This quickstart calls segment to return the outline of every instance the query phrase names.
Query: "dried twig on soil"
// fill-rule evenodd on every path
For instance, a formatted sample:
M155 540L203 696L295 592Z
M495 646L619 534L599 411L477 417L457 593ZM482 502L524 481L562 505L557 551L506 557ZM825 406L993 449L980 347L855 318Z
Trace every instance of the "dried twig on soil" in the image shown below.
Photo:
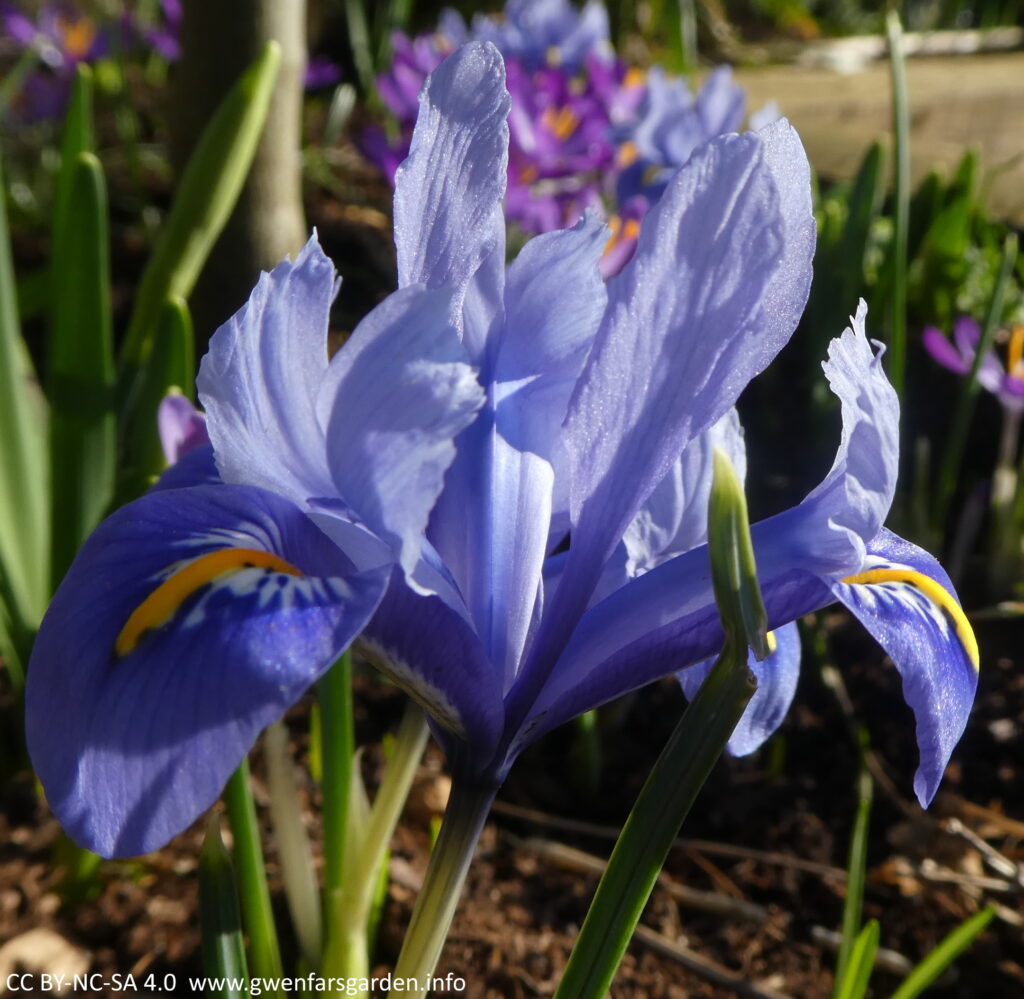
M754 999L792 999L788 995L750 982L715 963L709 961L683 945L674 942L641 923L635 930L634 938L662 954L676 960L683 965L713 983L733 990L737 995Z
M663 871L658 880L659 885L676 901L682 906L717 915L760 923L766 922L770 915L767 909L754 903L716 892L697 890L678 883ZM540 838L519 839L509 836L511 841L521 848L527 850L564 869L600 877L607 865L605 860L570 846Z

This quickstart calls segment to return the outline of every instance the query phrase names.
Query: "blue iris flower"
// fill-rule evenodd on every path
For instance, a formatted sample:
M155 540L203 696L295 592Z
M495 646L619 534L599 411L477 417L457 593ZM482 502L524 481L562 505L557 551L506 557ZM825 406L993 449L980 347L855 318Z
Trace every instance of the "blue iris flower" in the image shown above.
M792 335L808 293L814 240L807 161L793 128L781 121L760 132L721 137L697 150L644 220L635 257L607 284L597 269L608 231L594 219L532 239L507 269L501 204L506 174L508 100L500 54L488 43L472 43L443 62L425 87L411 152L395 184L395 227L400 289L369 315L330 361L325 338L336 275L315 242L261 280L248 304L215 335L198 380L212 445L187 454L149 494L112 515L85 544L45 617L30 666L27 702L30 752L52 807L73 837L103 854L131 854L157 848L210 805L263 726L280 715L357 635L364 652L424 705L458 779L497 786L525 744L576 714L716 653L722 642L705 545L709 448L719 442L741 459L735 399ZM777 723L796 664L785 652L790 621L837 599L848 605L893 656L916 719L922 761L915 787L929 800L967 717L976 684L977 648L948 580L931 557L884 530L897 467L897 402L863 330L863 310L831 349L825 372L843 408L843 436L832 472L801 504L752 529L765 601L780 651L765 663L752 737Z

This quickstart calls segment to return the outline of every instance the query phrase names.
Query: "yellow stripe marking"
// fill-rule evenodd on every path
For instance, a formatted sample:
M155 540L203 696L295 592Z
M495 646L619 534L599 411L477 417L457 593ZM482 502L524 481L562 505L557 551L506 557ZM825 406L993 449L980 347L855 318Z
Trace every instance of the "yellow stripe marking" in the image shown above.
M546 108L541 117L541 123L561 141L568 139L574 132L580 120L573 110L567 106L563 106L556 111L551 107Z
M778 648L778 644L774 631L768 631L766 635L767 645L769 650L769 654L774 654Z
M847 577L840 582L853 585L870 585L888 583L905 583L915 587L943 610L952 621L956 633L968 655L975 670L979 670L980 658L977 642L972 628L963 611L954 598L937 582L924 574L908 569L876 568Z
M115 653L122 657L132 651L146 632L164 625L172 618L186 599L202 587L221 576L247 568L260 568L296 576L303 575L299 569L275 555L264 551L239 548L230 548L215 551L194 560L161 583L132 613L115 641Z

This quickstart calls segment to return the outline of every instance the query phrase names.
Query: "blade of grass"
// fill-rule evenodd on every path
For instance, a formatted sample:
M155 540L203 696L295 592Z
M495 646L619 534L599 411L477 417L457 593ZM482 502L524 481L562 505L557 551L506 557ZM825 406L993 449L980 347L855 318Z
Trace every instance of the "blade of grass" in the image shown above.
M373 62L371 37L363 0L345 0L345 13L351 50L356 72L364 95L373 93L375 88L375 75Z
M867 732L862 727L859 732L860 769L857 782L858 804L848 855L848 877L843 912L841 939L837 963L836 981L838 990L845 978L859 935L862 912L867 859L867 844L873 789L873 782L867 769L865 755L867 743ZM837 999L842 995L842 991L836 991Z
M863 999L867 992L878 948L880 928L877 920L871 919L857 936L849 956L849 960L842 978L837 980L836 999Z
M714 482L709 507L709 542L714 589L726 637L725 648L674 731L640 793L615 846L556 992L556 999L601 999L607 993L678 830L748 703L754 688L747 665L747 645L765 649L764 611L754 569L745 502L739 481L727 458L716 449Z
M234 840L234 851L243 921L249 940L251 969L255 977L280 980L282 973L282 965L276 928L273 916L251 785L248 761L244 761L229 780L223 795ZM283 990L268 990L265 994L284 997Z
M53 587L62 578L79 547L101 518L112 498L116 464L116 420L113 396L114 378L106 188L101 164L92 153L83 152L67 171L72 177L63 236L56 243L53 264L53 305L49 343L50 456L53 503L51 510L51 578Z
M204 971L209 977L221 980L222 987L207 993L225 999L235 999L248 995L248 988L237 986L248 981L248 975L234 872L229 855L220 836L219 816L215 813L211 817L200 855L199 866L200 922Z
M4 442L0 450L0 573L9 596L8 607L18 631L28 631L38 624L49 596L50 540L49 507L50 484L47 457L47 408L36 379L34 368L21 336L5 203L0 197L0 441ZM0 190L5 189L0 172Z
M171 389L177 389L194 401L195 357L194 332L190 314L184 299L174 297L165 302L159 315L153 348L139 374L126 408L132 415L128 424L122 428L123 452L121 479L118 486L118 498L123 503L142 493L166 465L159 436L157 415L160 403Z
M891 997L891 999L915 999L946 970L959 955L984 931L995 915L995 908L990 906L971 917L950 933L917 965L911 971Z

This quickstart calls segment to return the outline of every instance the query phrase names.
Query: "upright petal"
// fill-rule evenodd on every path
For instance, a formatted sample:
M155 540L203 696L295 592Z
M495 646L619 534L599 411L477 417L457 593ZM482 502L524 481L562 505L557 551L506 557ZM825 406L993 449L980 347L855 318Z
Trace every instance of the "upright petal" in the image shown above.
M708 505L713 477L713 458L715 447L721 448L728 456L741 482L746 478L746 453L742 429L736 409L732 409L688 445L681 456L654 490L629 525L623 539L628 553L627 572L632 577L706 542Z
M162 845L210 806L263 727L281 715L334 660L364 626L383 594L387 572L353 573L349 562L295 506L273 494L248 487L218 485L153 492L116 512L89 538L54 597L33 650L26 699L26 725L30 755L55 813L75 840L106 856L144 853Z
M220 474L226 482L263 487L302 503L309 496L325 495L333 491L324 451L324 435L315 410L316 393L327 367L327 338L330 307L338 286L333 264L322 252L314 234L294 262L288 260L262 275L247 304L217 331L200 366L197 384Z
M500 206L506 183L509 97L504 84L504 66L499 52L489 43L472 43L450 55L431 75L420 97L420 111L408 158L397 172L394 209L399 285L424 284L431 288L450 284L456 291L455 305L459 308L469 280L498 238L498 228L505 226Z
M620 275L608 281L609 306L571 402L565 428L572 469L571 508L574 523L569 561L547 625L546 648L557 652L593 590L602 567L643 502L690 441L731 407L747 382L766 366L792 333L807 296L814 236L806 158L793 129L783 121L761 133L722 137L700 149L644 221L636 254Z
M430 513L441 492L445 473L456 456L454 438L472 422L485 397L450 319L451 290L407 287L391 295L360 323L343 349L335 355L316 402L328 441L327 460L334 487L323 495L338 494L355 514L399 555L399 560L409 577L414 571Z
M869 544L862 569L833 584L832 593L856 616L890 656L902 678L904 698L915 713L920 762L913 785L921 805L927 806L935 794L951 754L964 729L976 691L979 665L978 649L972 628L961 608L948 575L928 553L884 529Z

